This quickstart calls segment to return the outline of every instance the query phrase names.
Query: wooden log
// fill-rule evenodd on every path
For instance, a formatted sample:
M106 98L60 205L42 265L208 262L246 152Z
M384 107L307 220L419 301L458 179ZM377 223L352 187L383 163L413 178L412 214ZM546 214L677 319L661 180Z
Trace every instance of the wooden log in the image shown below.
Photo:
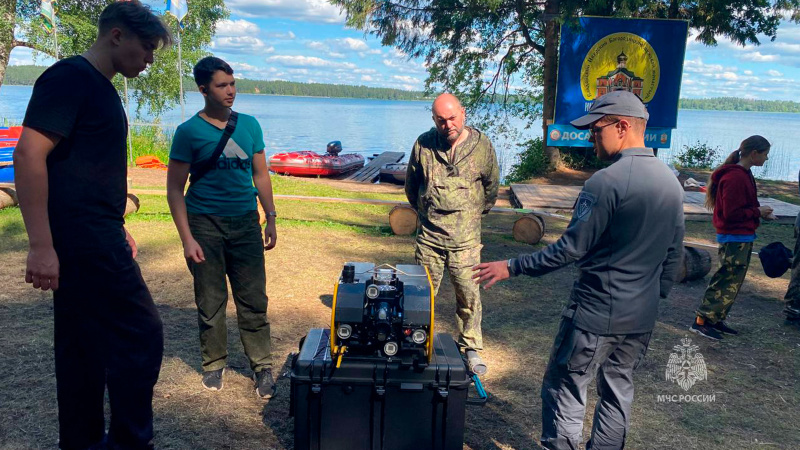
M532 214L526 214L515 221L512 231L513 238L517 241L533 245L539 242L545 234L545 222L540 216Z
M389 218L389 222L393 232L396 235L410 235L416 232L418 225L418 219L416 211L408 205L397 205L390 210Z
M128 193L127 196L126 206L124 216L134 213L138 211L140 207L140 201L138 197L132 193Z
M700 279L705 277L711 270L711 254L707 251L703 249L685 246L683 253L683 257L678 269L676 280L681 283Z
M0 190L0 209L12 206L16 206L18 204L18 200L16 192L13 188L3 187Z

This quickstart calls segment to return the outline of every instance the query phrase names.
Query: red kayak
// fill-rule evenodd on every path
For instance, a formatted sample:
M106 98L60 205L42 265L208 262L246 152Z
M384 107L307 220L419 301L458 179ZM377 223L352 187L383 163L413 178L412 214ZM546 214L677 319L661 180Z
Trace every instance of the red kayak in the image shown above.
M275 173L299 176L332 176L358 169L364 166L365 161L363 156L356 154L338 154L341 150L341 144L336 141L328 144L328 152L323 155L310 151L302 151L279 153L269 157L269 169Z

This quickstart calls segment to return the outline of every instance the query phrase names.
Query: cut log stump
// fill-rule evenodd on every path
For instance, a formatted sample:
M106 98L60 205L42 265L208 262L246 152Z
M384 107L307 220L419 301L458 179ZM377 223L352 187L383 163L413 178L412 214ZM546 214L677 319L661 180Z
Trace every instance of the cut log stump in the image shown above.
M545 234L545 223L542 217L532 214L526 214L515 221L512 231L513 238L517 241L533 245L539 242Z
M140 201L137 196L131 193L128 193L127 196L126 206L124 215L126 216L130 214L134 213L138 211L140 207Z
M705 277L711 270L711 254L707 251L703 249L685 246L684 249L682 261L678 269L676 280L681 283L700 279Z
M408 205L397 205L390 210L389 218L389 222L392 230L395 235L410 235L416 232L418 224L418 219L416 211Z
M13 188L8 187L0 188L0 209L12 206L18 205L18 200L16 192Z

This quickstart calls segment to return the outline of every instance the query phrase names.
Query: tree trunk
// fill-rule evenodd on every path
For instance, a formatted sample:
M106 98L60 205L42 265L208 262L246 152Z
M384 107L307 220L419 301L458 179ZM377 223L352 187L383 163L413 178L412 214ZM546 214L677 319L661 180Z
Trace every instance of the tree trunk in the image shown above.
M16 0L0 0L0 86L2 86L11 51L14 47L15 43L14 32L14 27L16 15Z
M545 41L543 95L543 144L544 152L548 160L549 169L556 169L561 165L560 153L558 147L551 147L547 146L548 126L552 121L554 117L556 85L557 75L559 35L556 19L559 12L559 0L547 0L545 7L545 14L548 19L546 23L545 32Z

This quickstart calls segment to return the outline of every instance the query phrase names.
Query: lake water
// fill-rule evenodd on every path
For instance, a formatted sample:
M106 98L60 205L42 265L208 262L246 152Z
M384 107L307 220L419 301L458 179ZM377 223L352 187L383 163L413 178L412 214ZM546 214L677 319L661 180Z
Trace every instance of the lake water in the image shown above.
M236 110L256 117L264 130L268 154L292 150L310 150L324 153L327 142L340 139L345 152L361 153L364 157L385 151L402 151L408 153L418 135L432 127L429 102L397 101L272 96L249 94L238 94L235 105ZM668 162L681 153L683 146L700 142L716 147L721 147L721 159L736 148L741 140L753 134L764 135L772 144L770 159L764 167L753 169L755 175L766 179L795 180L800 169L800 148L797 144L796 130L800 129L800 114L681 110L678 116L678 128L673 131L672 148L659 150L659 157ZM14 124L21 124L32 89L28 86L1 86L0 91L0 123L4 119ZM519 149L509 147L500 136L491 136L505 173ZM202 95L191 91L187 96L185 108L187 117L203 107ZM180 106L162 115L161 122L166 129L173 129L181 120Z

